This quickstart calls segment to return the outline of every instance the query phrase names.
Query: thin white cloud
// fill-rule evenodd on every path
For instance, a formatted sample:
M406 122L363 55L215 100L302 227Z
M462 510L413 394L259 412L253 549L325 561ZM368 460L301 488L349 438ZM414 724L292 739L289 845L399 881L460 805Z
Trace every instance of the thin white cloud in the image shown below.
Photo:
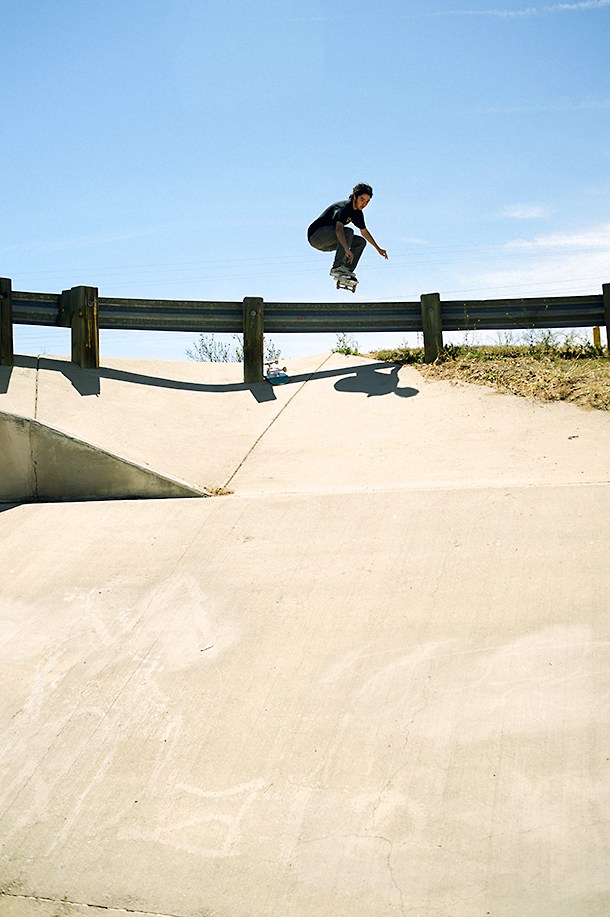
M483 16L510 19L524 18L558 12L591 10L610 6L610 0L583 0L583 2L573 3L563 3L540 7L532 7L521 10L502 10L498 9L478 10L458 10L435 12L428 15L435 16Z
M540 258L521 267L508 267L494 271L471 275L463 285L464 290L479 291L476 298L514 298L522 296L557 296L601 294L603 284L607 282L607 262L601 253L595 257L574 255L559 262L552 258Z
M553 249L565 251L567 249L578 250L584 253L595 253L601 251L610 253L610 222L587 231L576 233L557 233L538 237L531 240L516 240L506 243L505 248L510 249L533 250Z
M521 205L508 206L502 213L502 216L518 219L526 219L547 218L550 214L549 208L538 205Z
M549 296L601 294L602 284L610 282L610 222L572 233L554 233L509 241L495 250L492 257L484 256L469 269L460 272L457 265L453 265L450 284L441 285L441 294L446 299L469 295L478 298L493 298L529 296ZM488 269L484 264L490 260L493 265Z
M574 10L591 9L603 7L610 5L610 0L584 0L586 1L573 4L557 4L551 7L545 7L543 11L568 10Z

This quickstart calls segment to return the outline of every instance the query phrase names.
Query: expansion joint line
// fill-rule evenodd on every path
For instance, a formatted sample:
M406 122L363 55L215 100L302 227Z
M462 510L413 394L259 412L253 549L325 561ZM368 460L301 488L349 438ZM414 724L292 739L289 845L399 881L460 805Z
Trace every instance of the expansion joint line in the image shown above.
M259 436L227 481L224 486L227 489L234 478L269 430L303 388L310 380L314 374L320 370L330 358L333 354L328 354L319 366L315 368L301 384L290 398L289 398L281 409Z

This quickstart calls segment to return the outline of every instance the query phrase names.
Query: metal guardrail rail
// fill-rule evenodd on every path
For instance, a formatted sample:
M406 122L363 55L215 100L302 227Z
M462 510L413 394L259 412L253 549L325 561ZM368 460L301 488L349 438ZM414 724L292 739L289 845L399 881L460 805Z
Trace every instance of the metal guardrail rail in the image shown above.
M444 331L521 329L532 328L594 327L606 324L603 295L486 301L441 301L442 326ZM264 303L265 329L268 333L289 333L351 331L422 331L421 302L373 302L369 303ZM98 297L99 329L211 332L242 332L243 302L231 302L121 299ZM25 293L15 291L12 295L14 324L58 325L61 294Z
M382 331L423 332L426 362L433 362L442 354L444 331L495 330L584 327L610 326L610 284L603 285L601 294L584 296L526 298L518 299L441 301L439 294L423 294L419 302L319 303L265 303L259 298L247 297L241 302L130 299L99 297L97 288L81 286L56 294L12 291L11 280L0 277L0 365L13 365L13 324L63 326L72 328L72 360L85 368L97 368L99 364L99 329L244 333L244 380L250 382L262 380L263 333L351 332Z
M61 294L25 293L12 291L13 319L15 324L51 325L57 325L61 298Z
M143 300L97 297L99 329L237 333L243 332L243 302L182 301L178 300ZM407 331L422 331L420 302L404 303L379 302L375 303L264 303L265 331L269 333L294 333L350 330ZM51 325L70 325L70 321L58 321L63 294L24 293L15 291L12 295L14 324Z
M540 328L594 327L606 324L603 295L589 295L591 296L517 299L490 301L441 302L443 330L450 331L481 329L492 330Z

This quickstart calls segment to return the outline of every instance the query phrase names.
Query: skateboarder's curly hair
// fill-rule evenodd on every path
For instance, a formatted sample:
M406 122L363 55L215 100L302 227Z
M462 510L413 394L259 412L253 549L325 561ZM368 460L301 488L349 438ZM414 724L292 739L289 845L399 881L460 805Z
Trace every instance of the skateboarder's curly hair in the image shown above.
M358 183L353 189L352 196L357 199L360 195L365 194L369 195L372 199L373 194L373 190L371 186L367 184L363 183Z

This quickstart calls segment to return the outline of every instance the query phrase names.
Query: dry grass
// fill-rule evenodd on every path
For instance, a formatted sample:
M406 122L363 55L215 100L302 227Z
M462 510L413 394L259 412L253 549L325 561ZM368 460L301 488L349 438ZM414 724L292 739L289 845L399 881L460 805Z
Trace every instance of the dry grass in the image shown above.
M207 487L206 489L209 495L213 497L230 495L234 493L234 491L224 486Z
M559 345L551 336L530 345L484 346L447 346L443 359L429 365L423 364L423 350L406 348L393 351L381 351L373 355L382 360L415 365L427 380L446 380L479 384L492 387L499 391L544 401L569 401L584 409L610 410L610 362L606 349L594 346L586 342L575 343L569 340Z

